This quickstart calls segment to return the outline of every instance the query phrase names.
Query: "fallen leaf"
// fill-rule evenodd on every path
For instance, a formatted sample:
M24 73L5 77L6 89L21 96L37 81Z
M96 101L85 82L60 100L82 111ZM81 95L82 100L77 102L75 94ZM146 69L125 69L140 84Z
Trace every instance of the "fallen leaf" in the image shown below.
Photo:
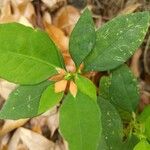
M140 77L139 63L139 60L142 53L142 50L140 49L138 49L134 54L132 57L130 67L132 71L137 78Z
M2 127L1 129L0 127L0 136L7 134L9 132L10 132L15 129L24 125L29 119L21 119L19 120L14 121L12 120L6 120L3 126Z
M54 150L54 143L51 141L47 139L41 135L32 131L21 127L22 128L18 128L13 135L8 146L8 150L17 150L18 143L20 142L20 139L24 145L26 145L29 150Z
M51 138L53 136L54 132L58 129L59 125L59 115L57 111L55 114L51 115L47 118L47 124L51 132Z
M127 14L132 13L142 5L139 3L135 3L137 4L133 4L126 7L122 10L121 11L119 14L119 15L122 14Z
M5 80L0 80L0 95L6 100L11 92L15 89L17 85L13 83L9 82Z
M74 7L69 5L64 7L63 7L59 10L54 18L53 22L55 26L56 25L59 28L63 30L64 30L67 35L70 35L72 30L77 22L80 16L80 15L79 11Z

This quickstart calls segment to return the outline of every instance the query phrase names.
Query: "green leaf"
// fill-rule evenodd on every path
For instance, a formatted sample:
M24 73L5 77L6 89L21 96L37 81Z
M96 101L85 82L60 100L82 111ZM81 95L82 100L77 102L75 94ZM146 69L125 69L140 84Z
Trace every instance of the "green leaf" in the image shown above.
M57 73L56 67L57 68L62 68L63 64L62 59L58 50L52 41L46 33L37 29L33 29L29 27L26 27L20 24L16 23L10 23L6 24L0 24L0 51L1 55L0 56L0 76L5 79L16 83L25 84L34 84L38 83L47 79L51 76Z
M138 120L142 123L146 121L149 116L150 118L150 105L149 105L145 107L142 113L138 116Z
M103 71L113 69L122 64L130 58L138 47L139 47L143 40L149 26L150 18L149 12L138 12L140 13L135 13L122 16L120 16L112 20L105 24L99 29L98 29L96 33L97 35L95 46L91 53L87 57L84 62L84 67L85 65L84 71L94 71L92 70L99 71Z
M110 94L112 103L116 106L126 111L131 112L135 111L139 102L139 94L137 85L137 81L135 77L133 75L129 68L125 65L124 65L112 71L111 83L110 88Z
M98 103L101 111L102 119L101 117L102 121L102 134L107 145L109 150L121 150L117 148L122 144L123 132L123 125L121 121L121 119L117 111L111 103L107 100L106 100L99 96L98 99ZM103 147L103 145L100 145L100 147ZM100 148L99 150L101 150Z
M98 144L100 139L101 131L101 114L98 106L96 102L88 96L79 91L78 92L75 98L69 93L65 99L61 107L60 112L60 131L63 136L65 139L69 144L69 150L97 150Z
M136 137L138 136L136 136L133 134L134 135L130 135L130 136L127 140L120 148L122 150L133 150L133 149L135 146L139 141L140 140Z
M41 97L40 100L38 113L40 114L55 106L55 105L59 103L62 98L64 93L63 92L57 93L55 93L55 89L54 84L52 84L48 86L44 92L43 92Z
M109 90L111 83L110 77L108 76L104 76L100 79L99 86L99 95L105 99L110 99L110 94Z
M146 120L144 124L145 126L145 134L148 140L150 141L150 115Z
M150 105L149 105L145 107L143 111L138 117L137 119L141 124L143 128L144 133L148 140L150 141Z
M61 101L61 95L59 92L57 96L57 94L53 93L54 89L54 84L53 84L48 81L46 81L37 85L29 86L20 86L16 89L10 94L8 99L4 105L0 112L0 118L3 119L14 119L12 120L19 119L33 117L38 115L44 111L48 110L49 109L59 102L60 99ZM47 92L50 92L50 97ZM43 96L42 94L43 92Z
M141 140L134 148L134 150L150 150L150 144L145 140Z
M75 82L77 86L79 91L80 91L84 94L88 96L96 101L97 101L97 97L96 88L92 81L80 75L79 74L76 78Z
M92 49L95 43L96 37L95 29L94 28L94 24L92 18L92 16L89 10L87 9L86 9L81 16L76 25L71 34L69 45L69 47L70 53L77 67L79 67L79 66L90 52Z

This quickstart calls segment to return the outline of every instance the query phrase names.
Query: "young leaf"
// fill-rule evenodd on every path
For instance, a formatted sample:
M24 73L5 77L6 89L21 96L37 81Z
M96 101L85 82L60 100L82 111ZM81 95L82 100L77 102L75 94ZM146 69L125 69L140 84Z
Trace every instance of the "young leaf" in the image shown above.
M94 22L93 24L92 16L89 10L87 9L86 9L81 16L79 20L76 25L71 34L69 45L69 47L70 53L77 67L79 67L79 66L90 52L92 49L95 43L96 35L94 27Z
M38 115L44 111L45 111L49 109L59 102L60 99L61 101L61 95L60 93L56 94L52 92L54 92L54 84L53 84L48 81L46 81L37 85L27 86L20 86L15 90L11 93L8 99L0 112L0 118L3 119L14 119L12 120L19 119L33 117ZM50 93L46 93L49 92L51 92ZM48 94L49 94L51 95L49 96ZM42 92L44 91L44 93ZM43 96L42 94L43 93Z
M109 150L120 150L119 148L122 143L123 133L123 125L121 121L121 119L117 111L109 101L104 99L103 98L99 96L98 101L99 106L101 111L102 118L102 134L104 138L103 140L105 141ZM103 145L98 146L101 147L103 147ZM104 143L99 143L102 144Z
M131 14L120 16L110 21L104 25L99 29L98 29L96 33L97 35L95 46L91 53L87 57L84 62L84 67L85 65L84 71L89 71L93 70L97 71L101 71L113 69L122 64L130 58L138 47L139 47L143 40L149 26L150 15L149 12L141 12L137 13Z
M137 81L130 70L129 69L126 65L122 65L124 66L121 66L115 70L112 71L111 83L110 88L110 94L112 103L118 107L126 111L131 112L136 110L139 100L139 94L137 86Z
M150 150L150 145L147 141L143 139L143 140L140 141L134 148L134 150Z
M59 103L63 96L63 92L57 93L55 93L55 88L54 86L56 85L52 84L48 86L44 92L43 92L41 97L40 100L38 112L40 114L55 106L55 105Z
M5 79L16 83L25 84L33 84L38 83L45 80L51 76L55 74L57 74L57 72L56 68L61 68L63 67L62 62L63 64L60 54L58 50L46 33L37 29L33 29L29 27L26 27L20 24L16 23L9 23L7 24L1 24L0 27L0 54L1 52L0 59L0 76Z
M95 86L92 82L92 81L80 75L78 75L75 82L77 84L78 90L82 92L84 94L88 96L96 101L97 100L96 87Z
M69 150L97 150L98 143L100 139L101 131L101 114L98 106L96 102L88 96L83 93L79 91L78 92L75 98L69 93L65 99L61 107L60 112L60 131L63 136L67 141L69 145Z

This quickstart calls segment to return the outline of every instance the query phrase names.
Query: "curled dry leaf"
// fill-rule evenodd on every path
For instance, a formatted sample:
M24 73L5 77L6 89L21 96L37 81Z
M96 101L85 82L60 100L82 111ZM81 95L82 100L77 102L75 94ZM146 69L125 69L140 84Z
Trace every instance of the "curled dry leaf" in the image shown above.
M70 90L70 93L74 96L72 97L76 97L77 91L77 85L72 81L70 81L69 92Z
M0 80L0 95L6 100L7 99L9 94L15 89L17 85L13 83L9 82L5 80Z
M132 71L137 78L140 76L139 64L139 60L142 53L142 50L140 49L138 49L134 54L132 57L132 58L131 62L130 67Z
M0 21L1 23L14 22L18 20L20 16L20 14L18 8L12 3L10 2L12 1L6 0L4 1L3 1L1 9ZM13 14L12 12L13 9Z
M57 27L53 25L49 24L46 22L44 22L45 29L46 31L53 40L58 47L61 51L63 56L67 71L72 72L73 72L77 69L75 69L75 65L68 51L69 39L67 36L65 36L64 32Z
M22 119L14 121L12 120L6 120L4 124L0 130L0 136L4 135L9 132L15 129L24 125L29 119Z
M7 150L7 146L10 138L10 134L6 134L6 135L0 137L0 150Z
M53 40L58 47L61 51L63 53L67 51L68 49L69 40L68 37L65 36L64 32L55 26L47 23L46 21L44 24L45 25L45 29L49 35Z
M66 4L66 0L42 0L42 1L45 5L47 7L52 11L53 11L58 8L62 6L65 2Z
M146 107L145 106L150 104L150 93L146 91L142 91L141 96L141 98L139 106L139 110L142 111L144 111L142 110Z
M35 18L35 10L32 4L31 3L27 3L27 4L23 10L19 10L21 11L23 16L29 20L30 22L34 22L33 21Z
M25 26L26 25L28 21L28 25L31 26L32 26L30 22L34 22L35 13L33 5L29 2L31 0L25 0L27 1L21 0L6 0L5 2L4 0L1 9L0 21L1 23L14 22L25 22ZM23 18L25 19L22 19ZM23 20L25 21L22 21Z
M71 32L78 20L80 16L80 13L79 12L75 7L71 6L67 5L69 6L63 7L61 8L56 15L53 21L54 25L55 25L59 28L63 30L64 30L67 35L70 35Z
M58 130L59 124L59 115L57 111L55 114L51 115L47 118L47 124L51 132L51 138L56 130L57 128Z
M52 19L50 13L48 11L44 11L43 14L43 22L48 23L46 24L51 24L52 23Z
M56 142L54 150L69 150L68 147L68 143L67 142L63 140L64 141L58 141Z
M20 23L26 26L32 27L33 28L32 24L23 16L21 16L18 21L18 23Z
M55 92L57 93L65 91L67 84L67 80L62 80L55 83Z
M126 7L119 13L119 15L122 14L127 14L132 13L142 5L139 3L135 3L137 4L133 4Z
M24 145L26 145L29 150L54 150L54 143L51 141L50 141L41 135L34 132L30 130L23 128L18 128L11 139L9 144L8 146L8 150L16 150L19 142L21 140Z

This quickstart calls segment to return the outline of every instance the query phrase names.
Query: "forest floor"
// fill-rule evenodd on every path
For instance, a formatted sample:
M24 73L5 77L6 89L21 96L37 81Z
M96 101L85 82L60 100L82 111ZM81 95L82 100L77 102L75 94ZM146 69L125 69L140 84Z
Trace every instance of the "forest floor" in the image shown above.
M41 28L41 29L46 31L61 51L63 55L67 69L71 71L74 69L74 65L72 61L68 52L68 46L69 36L73 28L85 7L88 7L92 12L93 17L96 27L99 28L106 22L119 15L124 14L140 11L150 10L150 0L33 0L0 0L0 23L13 22L18 22L28 26ZM51 110L45 113L40 116L30 119L24 119L15 121L9 120L0 120L0 150L63 150L67 150L67 145L60 135L58 131L59 125L59 115L56 107ZM143 43L130 60L127 62L129 67L130 67L136 77L138 78L141 98L139 106L139 111L143 110L144 107L150 103L150 28ZM0 108L7 98L9 94L16 86L16 85L1 79L0 82ZM92 72L88 74L90 79L94 81L97 86L99 79L104 73Z

